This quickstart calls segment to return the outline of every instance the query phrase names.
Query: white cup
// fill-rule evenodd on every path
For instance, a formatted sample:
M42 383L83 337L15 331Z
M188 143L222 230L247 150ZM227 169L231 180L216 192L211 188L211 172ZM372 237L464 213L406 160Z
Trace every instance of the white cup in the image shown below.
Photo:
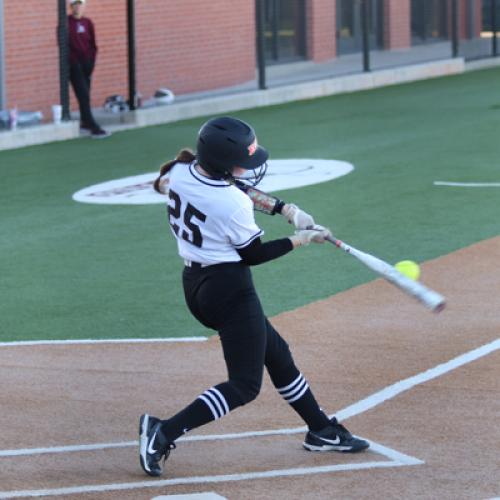
M56 124L60 124L62 119L62 106L57 104L56 105L52 105L52 110L53 122Z

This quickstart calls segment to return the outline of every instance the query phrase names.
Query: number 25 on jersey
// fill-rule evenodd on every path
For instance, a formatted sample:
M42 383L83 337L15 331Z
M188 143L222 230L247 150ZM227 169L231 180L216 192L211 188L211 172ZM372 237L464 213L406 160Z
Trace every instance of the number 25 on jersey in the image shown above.
M193 218L198 219L199 222L203 223L206 219L206 215L189 203L182 214L182 204L180 196L175 192L170 189L169 192L169 198L173 201L173 205L168 205L169 222L176 236L177 236L201 249L203 240L199 225L193 222ZM180 223L183 223L183 227L189 229L189 233L186 229L181 229Z

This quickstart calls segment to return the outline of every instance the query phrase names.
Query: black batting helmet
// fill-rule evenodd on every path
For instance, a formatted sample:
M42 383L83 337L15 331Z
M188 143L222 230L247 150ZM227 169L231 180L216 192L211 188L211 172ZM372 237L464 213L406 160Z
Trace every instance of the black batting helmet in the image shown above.
M257 184L263 177L267 168L268 152L257 144L257 139L253 127L241 120L230 117L219 117L207 121L201 128L198 134L196 158L201 167L214 178L220 179L231 178L234 167L239 167L254 172L252 184ZM250 180L248 175L242 179Z

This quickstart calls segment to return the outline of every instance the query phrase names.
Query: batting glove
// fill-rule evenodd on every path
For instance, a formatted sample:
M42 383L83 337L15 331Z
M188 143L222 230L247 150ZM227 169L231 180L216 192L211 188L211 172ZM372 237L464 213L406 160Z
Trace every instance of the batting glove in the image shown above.
M294 224L295 228L299 230L314 226L315 224L313 217L302 210L297 206L293 204L285 204L281 211L282 215L287 219L289 223Z
M327 238L333 236L330 230L320 225L315 225L310 229L305 229L296 231L294 235L290 237L294 247L301 246L305 246L310 245L311 241L317 243L324 243Z

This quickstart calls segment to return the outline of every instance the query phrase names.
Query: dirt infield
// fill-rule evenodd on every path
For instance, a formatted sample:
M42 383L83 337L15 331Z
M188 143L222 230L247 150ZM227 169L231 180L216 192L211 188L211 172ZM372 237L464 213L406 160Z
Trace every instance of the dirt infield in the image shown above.
M257 401L187 436L170 458L165 476L158 481L144 475L138 464L136 447L138 416L145 411L164 417L183 407L206 388L225 379L225 369L217 337L201 343L50 345L0 347L1 406L0 499L43 494L53 498L110 499L149 499L156 496L212 491L229 499L398 499L402 498L485 499L500 495L500 312L500 238L491 239L422 265L422 280L448 297L448 307L441 315L433 315L381 279L271 319L289 342L297 362L325 410L344 418L349 429L373 442L371 451L353 456L333 453L315 454L302 450L302 422L273 389L268 377Z

